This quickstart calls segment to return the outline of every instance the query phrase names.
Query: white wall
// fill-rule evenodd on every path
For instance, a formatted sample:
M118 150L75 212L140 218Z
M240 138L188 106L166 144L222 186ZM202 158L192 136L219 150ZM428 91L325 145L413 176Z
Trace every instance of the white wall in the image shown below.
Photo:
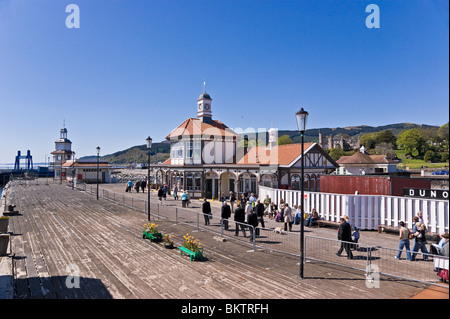
M354 226L367 230L377 230L378 225L398 226L399 221L405 221L407 226L411 228L412 222L412 217L416 215L418 211L422 211L424 216L424 222L427 226L429 232L440 233L449 232L449 202L444 200L422 199L406 197L371 195L358 195L336 194L304 191L304 212L310 212L314 207L326 220L338 222L340 217L347 214ZM262 186L259 186L259 197L264 199L268 193L274 202L278 203L282 198L291 205L299 205L301 200L301 191L276 189Z

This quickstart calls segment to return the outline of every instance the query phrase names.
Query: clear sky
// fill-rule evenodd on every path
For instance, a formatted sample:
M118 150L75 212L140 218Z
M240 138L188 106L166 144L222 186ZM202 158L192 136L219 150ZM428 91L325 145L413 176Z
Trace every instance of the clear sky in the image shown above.
M0 0L0 163L12 163L18 150L31 150L34 162L43 162L53 149L64 119L77 157L95 154L98 145L104 155L145 143L145 138L150 135L155 142L160 141L185 119L196 116L196 100L203 90L203 80L212 99L213 118L220 120L232 128L265 128L296 129L295 114L302 106L310 113L308 128L339 127L358 125L376 126L404 122L442 126L449 121L449 0L298 0L294 1L198 0ZM66 28L66 5L76 3L80 10L80 28ZM369 3L378 5L380 12L380 28L366 28L366 7Z

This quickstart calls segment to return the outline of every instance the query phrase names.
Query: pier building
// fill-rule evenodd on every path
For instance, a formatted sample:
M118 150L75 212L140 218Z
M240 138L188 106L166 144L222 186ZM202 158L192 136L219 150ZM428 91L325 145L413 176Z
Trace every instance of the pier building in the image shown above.
M63 164L68 161L72 160L74 152L72 150L72 143L67 137L68 132L64 123L62 129L61 127L60 134L60 138L55 141L55 150L51 153L53 156L54 178L57 179L61 179L65 178L65 170L63 170Z
M197 99L197 118L187 118L166 137L171 147L170 158L160 164L152 165L152 174L155 178L157 184L168 184L172 190L176 184L179 190L187 190L192 198L219 198L223 192L226 196L232 191L239 194L245 192L258 194L258 185L288 189L300 189L301 173L301 144L277 145L278 137L278 131L272 128L262 134L264 141L267 132L268 136L268 142L253 146L251 142L259 141L260 136L252 136L241 129L233 130L219 120L212 119L212 97L204 91ZM318 143L305 143L304 147L305 167L305 190L320 191L320 176L335 170L339 165L322 149Z

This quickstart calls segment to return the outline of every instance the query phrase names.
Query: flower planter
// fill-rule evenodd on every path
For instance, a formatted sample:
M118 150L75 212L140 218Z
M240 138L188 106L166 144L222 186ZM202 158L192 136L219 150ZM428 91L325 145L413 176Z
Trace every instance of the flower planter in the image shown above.
M0 216L0 233L7 233L9 222L9 217L2 216L1 218Z
M146 238L150 239L151 242L156 241L161 241L163 237L164 236L160 233L152 233L144 231L143 232L143 236L144 240Z
M203 247L202 249L201 247L199 252L194 252L190 250L183 246L179 246L178 248L180 251L180 255L182 255L184 253L190 256L190 261L191 261L195 259L202 259L203 257Z
M10 239L10 235L8 234L0 234L0 256L5 256L9 254L8 250Z

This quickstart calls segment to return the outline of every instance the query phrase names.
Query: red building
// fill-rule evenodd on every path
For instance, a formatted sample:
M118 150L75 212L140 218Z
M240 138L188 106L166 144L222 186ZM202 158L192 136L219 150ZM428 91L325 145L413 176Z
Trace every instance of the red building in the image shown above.
M427 189L431 189L431 179L414 178L390 175L382 176L384 175L321 175L320 191L325 193L354 194L357 192L361 195L376 195L399 196L404 196L403 188Z

